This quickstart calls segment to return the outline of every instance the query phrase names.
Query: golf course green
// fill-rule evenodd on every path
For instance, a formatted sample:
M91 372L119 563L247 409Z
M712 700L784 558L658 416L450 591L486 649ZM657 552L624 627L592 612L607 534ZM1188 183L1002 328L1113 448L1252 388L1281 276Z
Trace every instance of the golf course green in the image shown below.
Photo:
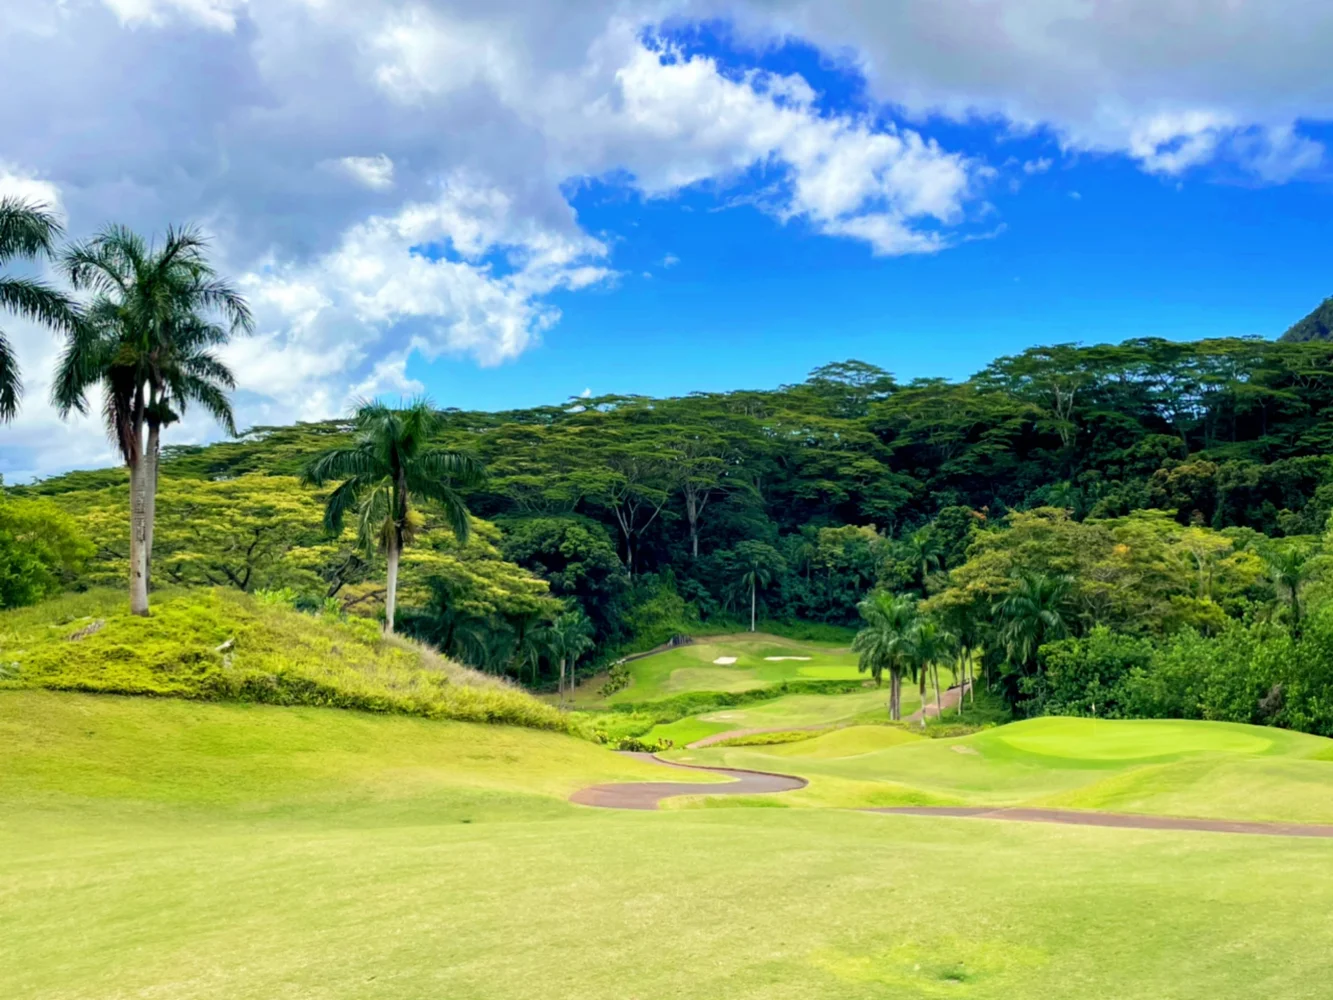
M694 800L714 807L628 812L570 805L573 791L600 782L681 780L680 773L555 732L355 712L10 690L0 693L0 959L7 998L408 998L759 997L1178 998L1323 997L1333 968L1327 913L1333 904L1333 840L995 823L817 808L872 786L896 801L1024 803L1311 821L1329 818L1333 741L1232 725L1035 720L954 740L928 740L889 726L857 726L774 747L714 748L675 755L802 774L811 786L782 795Z

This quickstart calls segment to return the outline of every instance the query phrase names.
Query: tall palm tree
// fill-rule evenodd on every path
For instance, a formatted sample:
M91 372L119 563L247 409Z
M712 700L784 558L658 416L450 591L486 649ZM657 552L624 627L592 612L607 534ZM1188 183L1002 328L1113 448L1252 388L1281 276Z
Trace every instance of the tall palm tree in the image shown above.
M861 672L870 671L877 685L881 684L883 671L888 670L890 675L890 718L897 722L901 717L901 682L903 673L914 661L919 615L915 598L905 595L896 596L884 591L877 591L861 602L857 607L865 624L855 637L852 648L859 655L858 668Z
M958 650L958 640L954 634L938 622L929 618L924 618L917 624L913 655L913 665L920 682L920 698L923 709L921 715L922 726L925 726L926 682L928 678L934 682L937 717L942 717L942 700L939 673L939 663L944 660L952 660Z
M14 260L53 256L55 243L63 231L58 220L46 205L10 197L0 200L0 267ZM40 280L10 276L0 276L0 307L57 329L68 330L75 317L70 302L65 296ZM0 330L0 423L11 421L17 412L22 391L21 372L11 345Z
M566 692L566 671L568 666L571 677L578 660L584 653L593 648L593 627L586 615L578 609L558 615L549 628L548 640L551 651L559 661L559 694L562 701Z
M995 603L994 612L998 628L998 637L1009 664L1024 673L1031 673L1036 663L1038 651L1043 644L1066 636L1069 630L1066 615L1074 580L1069 576L1053 576L1043 573L1019 572L1012 589Z
M944 545L938 533L929 526L913 532L905 541L905 553L913 568L919 585L924 593L927 579L932 571L940 569L943 565L945 553Z
M777 551L765 543L753 541L743 541L736 546L742 572L739 582L742 587L749 591L751 608L751 619L750 632L755 632L757 624L757 591L768 587L772 582L775 575L786 570L786 562Z
M428 447L428 442L443 426L443 417L426 399L415 399L406 408L394 409L377 402L363 402L354 413L355 441L350 447L331 449L305 469L304 482L317 486L341 480L326 501L324 527L331 535L340 535L348 512L357 514L358 542L367 552L377 548L386 555L387 569L385 632L393 633L400 557L403 549L413 541L423 521L412 505L414 501L436 502L458 541L466 542L470 534L469 514L460 491L478 485L482 477L481 467L471 457L456 451Z
M197 403L233 435L236 430L228 392L236 386L233 374L213 351L235 335L253 331L250 307L230 283L218 277L207 258L208 241L194 229L169 229L160 247L123 227L111 226L87 242L68 248L60 262L74 288L92 293L80 319L71 327L56 373L51 397L63 416L74 410L86 414L88 390L101 387L106 428L129 468L131 480L131 543L130 596L132 613L147 616L161 429L180 419L190 404Z

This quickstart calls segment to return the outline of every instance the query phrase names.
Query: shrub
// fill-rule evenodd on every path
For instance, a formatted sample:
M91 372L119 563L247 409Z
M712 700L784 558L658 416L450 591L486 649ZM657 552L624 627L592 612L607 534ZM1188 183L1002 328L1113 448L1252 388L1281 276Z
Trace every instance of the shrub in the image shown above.
M671 739L665 738L655 741L647 741L633 736L620 738L616 743L616 749L620 751L635 752L656 753L671 749L675 745Z
M293 611L283 597L254 598L230 589L158 593L151 618L129 616L120 591L65 596L40 607L0 614L0 663L11 664L0 687L30 687L121 694L332 707L568 731L566 715L507 683L466 669L411 641L381 635L378 624L364 620L334 621ZM92 633L86 627L94 616L104 624Z

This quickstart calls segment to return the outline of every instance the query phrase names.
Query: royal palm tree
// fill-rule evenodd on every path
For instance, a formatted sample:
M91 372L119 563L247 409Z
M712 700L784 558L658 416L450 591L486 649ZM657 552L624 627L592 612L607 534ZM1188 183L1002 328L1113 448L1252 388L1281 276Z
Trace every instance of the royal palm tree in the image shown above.
M479 485L483 470L471 457L456 451L428 447L429 440L443 427L443 417L426 399L418 399L398 410L377 402L364 402L354 413L355 441L350 447L331 449L306 468L304 482L317 486L341 480L327 498L324 522L328 534L341 535L347 514L356 512L358 544L366 551L381 550L386 558L385 632L393 633L400 557L404 548L411 544L424 522L420 514L413 509L413 502L435 502L460 544L468 540L470 533L469 515L460 490Z
M1260 552L1267 566L1275 589L1279 597L1287 603L1290 609L1293 629L1299 631L1302 614L1301 594L1321 568L1321 561L1310 547L1292 543L1284 545L1267 545Z
M577 609L558 615L549 628L548 642L552 653L559 661L559 694L562 701L566 692L566 671L568 666L572 678L578 659L594 645L592 624L582 611Z
M862 672L869 671L878 687L882 682L882 674L886 669L890 675L890 718L897 722L901 717L901 681L904 670L909 669L914 661L919 615L915 598L904 595L896 596L884 591L877 591L861 602L857 607L865 624L855 637L852 648L858 655L858 669Z
M55 243L62 233L62 227L53 213L44 205L11 197L0 200L0 267L18 259L33 259L53 256ZM56 329L68 330L75 317L70 302L65 296L40 280L11 276L0 276L0 307ZM12 420L17 413L22 390L21 373L11 344L0 330L0 423Z
M957 637L934 619L924 618L917 625L913 654L914 666L920 682L920 698L922 706L921 721L925 726L926 682L928 677L934 682L937 717L942 717L942 701L939 674L939 663L944 660L951 660L955 657L958 647Z
M765 543L754 541L743 541L737 545L736 550L742 572L738 582L745 589L749 591L751 610L750 632L755 632L757 624L757 593L759 589L766 589L772 582L775 575L786 570L786 562L776 550Z
M161 430L182 417L189 405L197 403L233 435L236 430L228 392L236 386L233 374L213 351L238 333L248 333L254 328L248 305L230 283L219 278L207 259L208 242L194 229L169 229L160 247L125 228L113 225L89 241L66 249L60 262L74 288L91 293L91 300L70 329L52 389L53 402L64 416L73 409L86 414L89 389L101 387L106 428L129 468L131 483L130 600L133 614L147 615Z
M1073 581L1070 576L1053 576L1042 573L1019 572L1012 589L996 602L994 609L999 641L1005 652L1007 663L1025 673L1031 673L1036 663L1038 652L1043 644L1066 636L1069 630L1066 617Z

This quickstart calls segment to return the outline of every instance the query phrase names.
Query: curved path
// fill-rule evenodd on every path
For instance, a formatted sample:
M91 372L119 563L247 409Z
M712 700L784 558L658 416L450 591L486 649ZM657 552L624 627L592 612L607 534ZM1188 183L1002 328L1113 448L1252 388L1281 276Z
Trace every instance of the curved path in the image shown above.
M980 819L1115 828L1321 838L1333 838L1333 825L1243 821L1032 808L945 807L868 807L856 811L890 815ZM617 809L656 810L663 799L688 795L768 794L805 788L809 781L798 776L748 770L682 764L664 760L650 753L632 753L627 756L683 770L704 771L735 779L726 783L676 782L631 782L596 785L576 791L569 799L575 804Z
M679 782L636 782L603 784L581 789L570 796L570 801L577 804L609 808L645 810L657 809L662 799L679 796L707 794L713 795L762 794L795 790L806 786L808 782L801 777L745 770L687 765L663 760L650 753L633 753L628 756L679 769L705 771L736 779L727 783Z

